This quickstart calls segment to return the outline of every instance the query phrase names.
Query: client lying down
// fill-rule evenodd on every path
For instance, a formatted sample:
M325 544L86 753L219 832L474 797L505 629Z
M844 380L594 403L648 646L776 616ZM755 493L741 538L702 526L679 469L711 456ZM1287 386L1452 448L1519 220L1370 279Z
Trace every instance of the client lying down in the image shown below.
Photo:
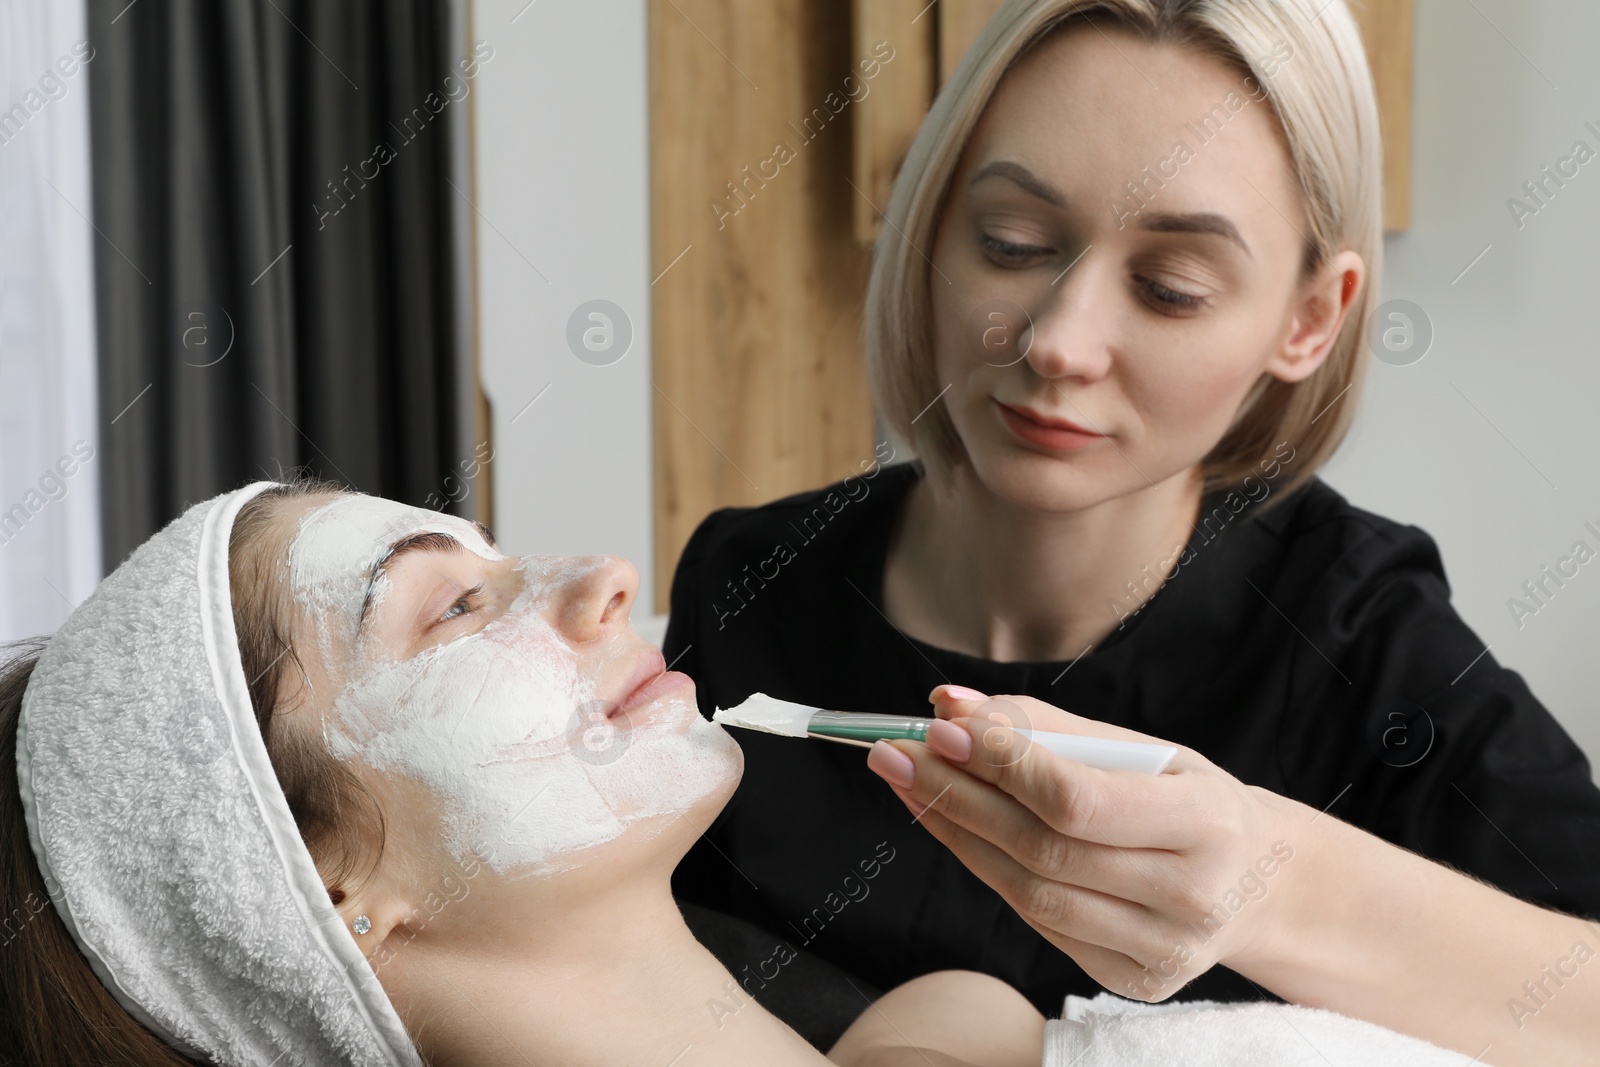
M431 1065L1004 1064L1143 1062L1139 1034L1189 1045L1185 1063L1257 1062L1240 1054L1257 1037L1270 1061L1359 1048L1367 1063L1462 1061L1416 1041L1309 1009L1261 1006L1277 1036L1250 1035L1230 1011L1187 1011L1131 1021L1100 1001L1067 1005L1075 1021L1046 1023L1018 993L985 975L944 972L906 984L869 1007L827 1059L743 993L727 970L691 936L669 892L671 870L733 793L743 767L739 746L697 712L692 681L670 671L627 621L637 582L629 564L608 558L505 557L480 525L321 486L258 484L195 506L137 550L37 653L14 659L0 675L0 872L8 947L0 959L0 1061L32 1064Z

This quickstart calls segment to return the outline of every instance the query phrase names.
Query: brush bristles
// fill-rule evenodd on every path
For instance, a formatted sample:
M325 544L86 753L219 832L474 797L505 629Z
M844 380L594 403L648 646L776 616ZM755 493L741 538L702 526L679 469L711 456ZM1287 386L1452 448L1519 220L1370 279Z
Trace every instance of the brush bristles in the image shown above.
M817 709L800 704L777 699L757 692L739 705L730 709L717 708L712 719L719 724L792 737L806 737L809 722Z

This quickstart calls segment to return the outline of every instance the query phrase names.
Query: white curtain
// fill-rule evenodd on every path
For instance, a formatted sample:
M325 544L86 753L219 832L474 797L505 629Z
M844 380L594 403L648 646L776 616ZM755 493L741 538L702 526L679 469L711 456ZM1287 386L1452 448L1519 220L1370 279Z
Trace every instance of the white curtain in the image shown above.
M90 191L88 105L93 56L87 44L84 5L74 0L0 0L0 317L0 641L53 631L100 580L99 489L92 253L118 254L95 245Z

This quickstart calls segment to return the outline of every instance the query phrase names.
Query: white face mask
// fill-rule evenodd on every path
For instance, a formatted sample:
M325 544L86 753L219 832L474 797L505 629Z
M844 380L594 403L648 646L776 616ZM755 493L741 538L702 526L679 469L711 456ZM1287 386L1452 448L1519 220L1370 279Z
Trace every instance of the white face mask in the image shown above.
M480 630L400 661L375 641L351 646L370 584L374 612L388 587L385 577L370 583L371 570L398 538L421 532L445 532L485 559L505 559L466 521L376 498L348 495L306 513L289 551L290 587L298 603L316 620L325 653L337 632L354 651L345 683L324 726L330 753L382 771L405 775L425 783L442 803L448 847L459 863L476 857L503 874L547 872L577 865L572 853L615 839L632 821L687 810L737 773L737 747L722 729L704 720L688 697L666 698L624 720L605 721L592 679L585 675L625 650L637 656L640 644L618 640L585 664L544 616L550 595L582 573L584 561L558 557L525 557L516 564L525 586L504 615Z

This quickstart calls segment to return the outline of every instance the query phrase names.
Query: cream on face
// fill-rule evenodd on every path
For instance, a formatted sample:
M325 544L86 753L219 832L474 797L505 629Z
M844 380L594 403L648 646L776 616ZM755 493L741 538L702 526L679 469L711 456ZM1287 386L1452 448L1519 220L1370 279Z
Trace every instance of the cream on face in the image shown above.
M490 546L476 526L461 519L368 496L349 494L305 514L289 551L290 586L296 598L316 622L322 653L328 657L333 637L352 644L363 603L370 590L373 602L368 610L376 609L388 587L387 576L371 577L395 540L414 533L431 532L446 533L484 559L498 560L506 557Z
M546 619L562 590L591 564L561 557L524 557L516 562L523 588L504 614L483 628L403 659L372 639L354 642L362 604L372 590L371 612L381 611L388 578L372 581L373 569L397 540L421 532L445 533L488 561L505 560L469 522L371 497L345 496L305 514L289 550L290 589L318 625L320 645L348 649L346 681L323 725L333 755L421 781L442 801L447 848L458 861L481 859L503 874L548 872L575 865L574 853L614 839L637 820L685 810L726 782L736 766L736 746L720 728L704 720L688 697L669 696L620 720L606 720L593 677L624 655L639 656L642 644L612 639L582 655Z

